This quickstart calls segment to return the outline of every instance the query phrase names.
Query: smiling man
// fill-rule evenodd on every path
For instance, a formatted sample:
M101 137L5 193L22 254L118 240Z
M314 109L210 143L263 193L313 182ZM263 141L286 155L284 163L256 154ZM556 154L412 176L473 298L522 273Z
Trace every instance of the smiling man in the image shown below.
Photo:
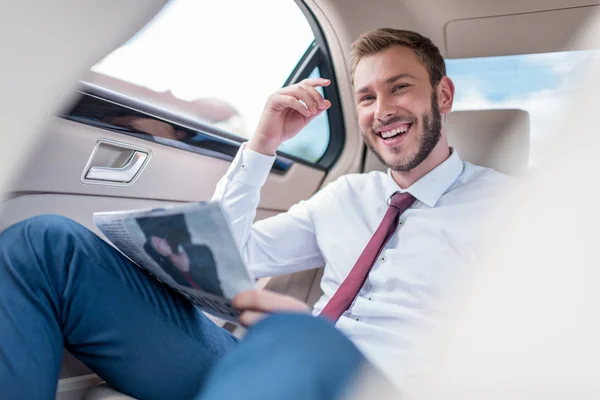
M380 29L363 34L353 45L351 53L352 76L360 128L366 144L388 168L387 173L377 171L343 176L325 187L311 198L292 207L287 213L252 224L259 199L260 186L267 178L277 148L330 106L314 87L330 85L325 79L310 79L282 89L270 97L255 134L240 153L217 188L214 198L222 203L227 211L249 267L257 276L269 276L325 266L321 286L324 293L314 306L313 314L331 319L370 360L402 388L406 377L422 372L420 362L426 356L420 350L428 344L423 338L436 330L445 297L483 256L484 234L501 194L511 192L514 180L495 171L462 161L458 153L449 147L446 135L445 115L451 111L455 87L446 73L444 60L436 46L428 39L412 31ZM251 310L242 315L242 321L249 324L262 317L261 309L274 310L284 301L265 292L263 303L254 306L237 298L240 307ZM262 293L253 293L251 298L260 299Z
M187 300L158 282L84 227L62 217L44 216L24 221L6 230L0 237L0 389L7 398L51 398L55 392L63 346L121 391L141 399L190 398L198 395L203 399L258 398L267 399L337 399L363 365L373 365L402 389L407 378L421 371L423 339L436 330L446 294L455 288L454 282L478 264L482 251L485 216L498 202L498 194L511 190L514 181L496 172L464 162L447 144L444 114L451 112L454 90L452 82L445 74L444 60L430 40L412 31L382 29L365 33L353 45L351 57L359 124L366 143L390 170L343 176L285 213L254 223L261 187L268 177L277 148L332 105L314 88L331 84L326 79L309 79L281 89L269 97L254 136L242 147L212 197L223 205L247 265L256 277L271 276L325 266L321 287L324 293L312 311L296 299L267 291L254 290L237 295L233 304L242 311L240 322L252 328L241 342L195 309Z
M424 42L418 47L419 38L407 33L401 38L391 30L381 30L378 36L364 36L362 41L355 43L353 58L353 79L359 113L359 122L366 144L391 171L398 184L406 188L448 158L450 153L442 124L441 115L450 112L454 93L453 83L446 75L444 60L432 43ZM388 47L389 42L406 42L406 46L397 45Z

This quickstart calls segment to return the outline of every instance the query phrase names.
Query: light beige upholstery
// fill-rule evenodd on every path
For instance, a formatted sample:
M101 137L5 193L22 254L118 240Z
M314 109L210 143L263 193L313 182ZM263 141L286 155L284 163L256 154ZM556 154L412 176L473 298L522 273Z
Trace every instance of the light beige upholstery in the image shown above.
M284 294L297 298L312 307L320 297L322 293L320 286L320 282L323 275L323 268L297 272L292 274L278 276L271 278L265 286L265 289Z
M526 111L514 109L488 110L456 111L447 115L447 133L449 144L456 149L462 159L477 165L488 167L509 175L520 177L527 171L529 155L529 115ZM386 169L372 152L368 151L365 161L364 171L381 170Z
M449 144L457 150L462 159L478 165L488 167L509 175L521 176L527 171L529 155L529 115L526 111L513 109L505 110L489 110L459 111L450 113L447 118L447 132Z
M113 389L109 384L103 383L91 389L86 395L83 400L135 400L134 398L123 394Z

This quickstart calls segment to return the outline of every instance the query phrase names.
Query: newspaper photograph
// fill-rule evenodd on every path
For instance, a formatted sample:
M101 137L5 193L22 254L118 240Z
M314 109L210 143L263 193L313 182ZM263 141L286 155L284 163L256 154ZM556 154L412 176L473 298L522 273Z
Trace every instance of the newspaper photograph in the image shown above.
M140 267L145 269L161 281L179 292L201 310L219 318L236 323L239 313L231 306L231 301L238 293L254 288L254 282L243 261L225 215L219 203L215 202L203 202L165 208L129 211L104 212L94 213L94 222L107 239L127 257Z

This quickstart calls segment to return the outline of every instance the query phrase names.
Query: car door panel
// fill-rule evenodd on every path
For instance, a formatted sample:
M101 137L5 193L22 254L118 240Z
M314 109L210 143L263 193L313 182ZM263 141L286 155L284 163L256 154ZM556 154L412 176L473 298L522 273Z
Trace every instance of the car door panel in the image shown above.
M209 200L219 179L224 175L230 165L229 161L106 130L57 117L42 136L36 146L3 205L5 211L0 218L0 229L26 217L42 213L55 213L72 218L93 229L91 217L93 211L143 208L196 201ZM82 174L96 145L99 140L109 140L148 149L153 154L138 179L130 186L121 186L86 184L81 181ZM284 211L297 202L311 196L318 188L324 176L325 172L299 163L293 163L284 174L271 173L263 189L259 209L259 218Z

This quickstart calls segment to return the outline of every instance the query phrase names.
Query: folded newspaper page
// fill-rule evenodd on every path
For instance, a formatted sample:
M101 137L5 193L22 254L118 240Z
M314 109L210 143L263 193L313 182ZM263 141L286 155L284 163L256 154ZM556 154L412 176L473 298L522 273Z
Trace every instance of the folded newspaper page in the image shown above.
M222 319L236 323L239 313L231 306L231 301L238 293L254 288L254 282L243 261L230 229L229 223L219 203L215 202L202 202L157 209L94 213L94 222L110 242L127 257L140 267L148 271L158 279L182 294L201 310Z

